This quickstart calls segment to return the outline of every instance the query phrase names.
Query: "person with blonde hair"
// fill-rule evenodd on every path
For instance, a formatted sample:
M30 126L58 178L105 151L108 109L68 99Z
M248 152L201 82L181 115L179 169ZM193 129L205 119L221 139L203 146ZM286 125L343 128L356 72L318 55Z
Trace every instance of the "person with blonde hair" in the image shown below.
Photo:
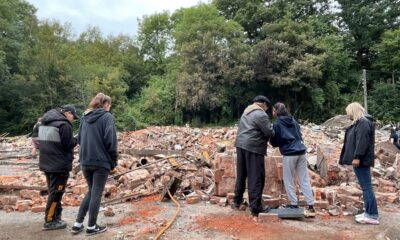
M116 128L112 114L109 112L111 105L111 98L103 93L98 93L91 101L81 120L79 129L78 142L80 145L80 151L79 155L81 168L86 181L88 185L88 191L81 203L75 223L71 230L71 234L76 234L84 230L83 221L88 211L89 213L88 226L86 230L86 235L91 235L101 233L107 230L107 226L101 226L97 224L97 218L99 211L102 194L110 171L116 167L118 155L117 148L117 141Z
M346 107L346 112L353 124L347 128L343 146L340 157L339 164L344 165L352 165L363 193L363 196L365 212L356 216L355 218L356 222L364 224L379 224L379 217L376 199L372 186L371 179L371 172L370 168L374 166L375 157L374 153L375 135L375 124L374 120L359 103L353 102Z

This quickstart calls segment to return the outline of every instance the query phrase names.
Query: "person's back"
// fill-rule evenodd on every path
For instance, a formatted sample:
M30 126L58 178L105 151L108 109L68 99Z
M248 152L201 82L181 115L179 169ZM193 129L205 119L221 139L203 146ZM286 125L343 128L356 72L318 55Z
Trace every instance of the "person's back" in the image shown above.
M237 134L235 146L251 152L265 155L268 141L270 136L272 135L272 130L269 118L268 116L262 108L255 104L252 104L247 107L241 117Z
M300 155L305 153L306 149L305 145L303 144L303 140L301 136L300 127L296 120L291 116L279 116L277 121L273 127L275 135L271 140L271 145L275 147L279 147L281 154L289 156L294 155Z
M112 115L101 107L85 113L81 120L79 137L77 138L80 145L80 161L83 166L100 166L110 170L114 168L116 164L115 161L117 157L117 145L115 125Z

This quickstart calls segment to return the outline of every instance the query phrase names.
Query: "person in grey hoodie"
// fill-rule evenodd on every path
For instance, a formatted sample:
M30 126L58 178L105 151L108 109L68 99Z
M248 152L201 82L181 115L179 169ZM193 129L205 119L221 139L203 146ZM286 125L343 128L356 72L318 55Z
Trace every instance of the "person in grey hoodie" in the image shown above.
M243 202L243 196L245 189L246 179L247 177L248 185L249 205L252 216L257 217L259 213L268 211L268 207L262 205L262 194L264 186L265 178L264 155L266 155L267 144L269 139L273 134L273 132L270 120L266 112L270 104L269 98L260 95L253 98L253 103L247 107L241 117L235 145L237 150L237 176L235 190L234 203L232 204L232 208L237 210Z
M277 102L273 108L273 115L278 118L273 127L275 134L271 139L271 145L274 147L279 147L280 151L283 156L283 177L285 189L290 203L287 208L298 208L298 201L296 193L296 187L294 183L294 174L296 173L300 187L308 206L304 213L306 217L315 217L314 202L314 198L308 174L306 152L306 148L303 141L299 125L295 119L291 116L283 103Z
M100 206L101 198L109 173L116 167L118 154L117 149L117 141L116 128L112 114L109 112L111 105L111 98L103 93L99 93L91 101L81 120L78 138L78 142L80 145L80 163L82 171L88 185L88 191L81 203L75 223L71 230L74 235L84 230L83 221L88 211L89 213L88 228L87 226L86 235L91 235L107 231L107 226L101 226L97 224L97 218Z

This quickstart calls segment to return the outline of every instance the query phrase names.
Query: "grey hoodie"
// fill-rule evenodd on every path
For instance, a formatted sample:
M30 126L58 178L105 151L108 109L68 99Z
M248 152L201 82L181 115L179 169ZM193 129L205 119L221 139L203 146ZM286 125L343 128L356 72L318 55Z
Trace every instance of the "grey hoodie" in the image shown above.
M255 153L259 154L266 155L267 144L269 139L273 134L272 126L270 120L268 116L262 108L256 104L252 104L247 107L241 117L239 127L237 134L235 146L242 149Z
M82 166L96 166L103 167L111 171L117 164L118 153L117 150L117 142L116 129L113 117L111 113L107 112L102 108L98 108L84 114L81 120L78 139L78 143L80 144L80 162Z

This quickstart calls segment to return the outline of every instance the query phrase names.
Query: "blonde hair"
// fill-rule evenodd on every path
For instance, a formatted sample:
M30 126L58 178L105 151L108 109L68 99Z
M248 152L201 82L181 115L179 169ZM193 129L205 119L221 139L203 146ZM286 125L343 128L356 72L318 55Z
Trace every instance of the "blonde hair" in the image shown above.
M352 117L353 123L354 123L365 116L367 113L365 109L363 108L361 104L357 102L353 102L348 105L345 110L346 110L347 115Z
M91 101L89 104L87 109L86 112L90 111L97 108L101 108L104 107L104 104L107 103L111 104L111 97L102 93L98 93Z

